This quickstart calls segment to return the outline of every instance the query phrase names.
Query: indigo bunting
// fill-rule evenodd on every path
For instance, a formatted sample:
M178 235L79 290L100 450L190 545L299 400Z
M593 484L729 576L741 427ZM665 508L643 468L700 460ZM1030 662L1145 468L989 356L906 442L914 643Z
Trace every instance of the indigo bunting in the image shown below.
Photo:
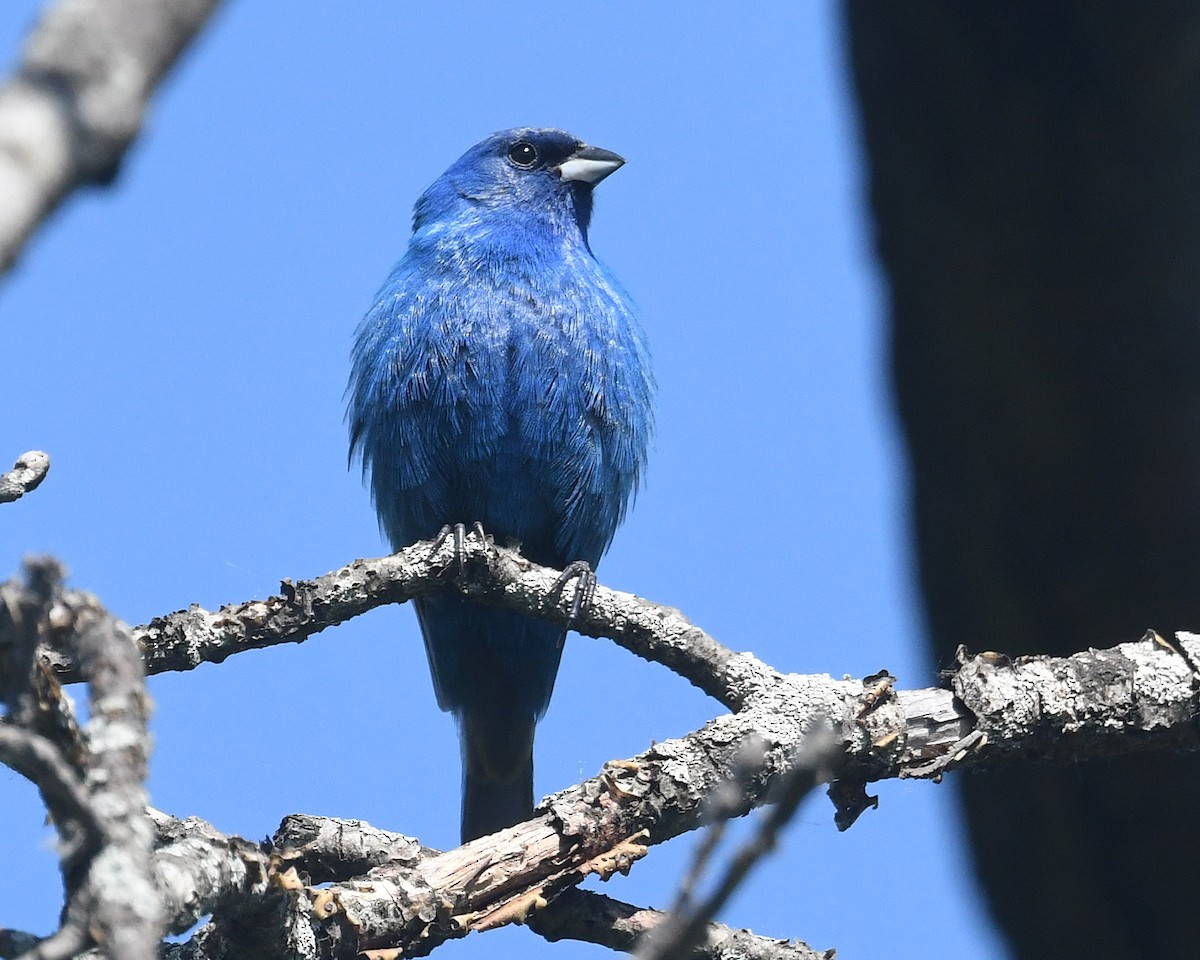
M530 560L559 569L581 560L593 568L607 549L640 481L653 428L653 380L643 333L628 297L590 250L588 235L594 186L625 163L622 157L559 130L526 128L499 132L469 149L416 202L409 248L381 289L355 335L348 398L351 454L360 456L382 529L395 549L436 535L449 524L480 524L500 542L517 543ZM463 766L461 834L464 842L529 818L531 814L534 727L549 704L566 631L503 609L478 606L452 595L418 598L415 604L439 705L457 718Z

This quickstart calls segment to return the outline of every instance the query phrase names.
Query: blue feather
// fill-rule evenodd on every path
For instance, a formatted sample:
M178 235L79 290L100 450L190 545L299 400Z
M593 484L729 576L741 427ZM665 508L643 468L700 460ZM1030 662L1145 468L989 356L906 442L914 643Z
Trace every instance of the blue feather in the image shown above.
M645 339L630 299L589 249L592 186L624 161L561 131L526 128L500 132L471 148L417 199L410 247L378 293L355 336L348 396L352 454L361 457L381 526L394 548L434 537L445 524L479 522L500 542L517 542L530 559L559 569L578 559L595 566L606 551L640 483L653 430L653 381ZM532 730L549 702L561 652L562 630L509 612L439 595L416 604L439 704L459 719L464 765L464 840L516 822L532 813Z

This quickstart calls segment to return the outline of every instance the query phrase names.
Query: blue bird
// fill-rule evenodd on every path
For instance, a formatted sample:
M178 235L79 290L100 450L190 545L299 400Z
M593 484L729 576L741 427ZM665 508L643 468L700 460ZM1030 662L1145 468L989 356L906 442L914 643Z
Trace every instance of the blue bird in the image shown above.
M410 244L356 332L348 391L351 452L362 460L382 529L395 549L437 535L446 525L480 523L498 542L516 543L530 560L559 570L580 560L594 568L608 547L640 481L653 428L653 381L645 339L629 298L591 251L587 237L595 185L624 164L623 158L556 129L521 128L500 132L473 146L422 194L415 206ZM415 601L438 702L458 720L463 768L462 841L526 820L531 814L534 727L549 704L565 637L563 629L506 610L475 605L455 596L437 595Z

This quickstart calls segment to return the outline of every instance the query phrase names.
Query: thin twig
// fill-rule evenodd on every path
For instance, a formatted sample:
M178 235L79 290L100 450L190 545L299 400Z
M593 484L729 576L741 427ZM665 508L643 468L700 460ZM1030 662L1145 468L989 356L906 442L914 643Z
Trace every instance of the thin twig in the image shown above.
M57 746L47 738L0 720L0 761L36 785L59 826L74 822L82 829L83 835L72 844L80 843L88 849L96 850L102 842L103 828L96 816L84 785L74 769L63 759Z
M776 846L779 833L793 817L801 802L817 784L829 781L837 764L841 746L825 728L817 727L798 748L791 769L781 777L774 793L775 803L769 807L753 837L731 859L724 874L708 898L689 913L674 912L640 943L635 953L639 960L663 960L693 956L697 947L705 941L712 922L755 865Z
M766 755L766 746L762 738L752 734L742 745L730 776L713 790L706 800L702 818L710 824L703 833L688 870L679 886L675 900L669 911L670 915L685 916L692 912L695 890L703 878L710 862L724 836L729 819L746 813L746 786L753 778L761 773Z

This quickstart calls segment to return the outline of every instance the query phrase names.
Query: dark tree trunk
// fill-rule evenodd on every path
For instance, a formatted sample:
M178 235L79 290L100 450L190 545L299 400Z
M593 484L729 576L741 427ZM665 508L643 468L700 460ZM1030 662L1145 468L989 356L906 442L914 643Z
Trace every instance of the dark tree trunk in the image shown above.
M1064 653L1138 637L1148 628L1200 630L1200 3L1014 0L1004 3L848 0L849 52L859 101L878 251L891 292L893 382L908 444L920 579L935 656L945 665L960 642L975 650ZM1159 757L969 776L959 783L977 869L996 918L1021 958L1200 957L1200 764L1194 756Z

